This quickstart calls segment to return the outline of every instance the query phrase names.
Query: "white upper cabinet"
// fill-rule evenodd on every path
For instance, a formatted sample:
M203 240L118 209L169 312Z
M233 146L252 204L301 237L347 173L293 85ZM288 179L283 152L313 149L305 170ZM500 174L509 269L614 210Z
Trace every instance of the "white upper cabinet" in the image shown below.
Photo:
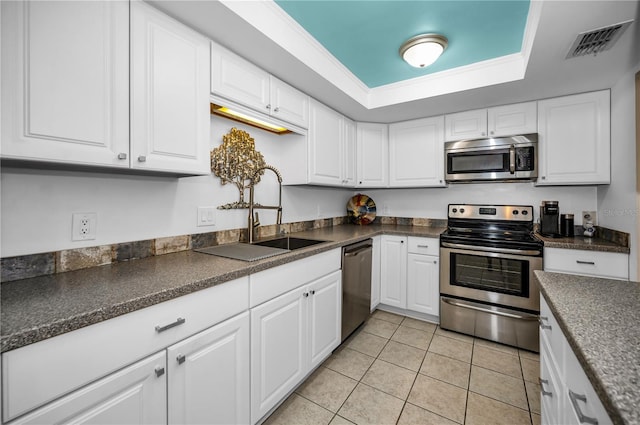
M418 187L445 186L444 175L444 116L428 118L392 124L389 125L389 187Z
M389 151L388 128L388 124L366 123L362 123L358 122L357 126L357 187L387 187L389 180Z
M445 115L445 135L446 141L452 141L490 137L500 137L521 134L535 133L537 129L537 113L536 102L526 102L483 109L473 110Z
M310 109L310 121L308 139L309 144L308 159L309 183L334 186L346 186L353 187L354 175L353 167L355 152L353 137L354 130L353 123L335 111L312 99Z
M610 92L606 90L538 101L539 163L539 175L536 185L610 184Z
M537 102L526 102L524 103L514 104L488 108L487 111L488 135L491 137L498 137L533 133L537 132Z
M131 167L138 169L168 171L191 174L210 174L209 156L210 121L209 102L209 40L143 2L131 2Z
M9 158L64 163L129 168L129 5L128 1L54 2L1 1L2 14L2 62L2 158Z
M309 125L309 97L303 93L281 81L258 67L218 44L211 42L211 93L221 96L262 113L299 126L307 129Z
M445 121L446 131L445 133L446 141L451 141L482 138L487 136L487 109L478 109L445 115Z

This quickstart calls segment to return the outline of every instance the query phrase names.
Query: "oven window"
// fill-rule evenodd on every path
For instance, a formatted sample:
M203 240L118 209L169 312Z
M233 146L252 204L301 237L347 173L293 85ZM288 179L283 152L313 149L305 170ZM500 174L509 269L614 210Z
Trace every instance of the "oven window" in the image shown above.
M463 254L451 253L451 285L460 286L524 297L529 297L529 279L528 260L522 260Z
M502 152L493 152L495 153L477 154L448 154L448 174L457 173L499 172L504 171L508 169L508 153L506 154Z

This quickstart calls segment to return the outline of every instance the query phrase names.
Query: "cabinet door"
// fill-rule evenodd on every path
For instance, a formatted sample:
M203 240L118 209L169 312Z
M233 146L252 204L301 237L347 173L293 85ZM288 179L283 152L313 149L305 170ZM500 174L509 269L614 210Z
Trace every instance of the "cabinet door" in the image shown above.
M317 102L312 100L310 110L309 137L309 182L313 183L331 185L337 186L342 185L342 171L341 158L343 154L343 145L342 141L343 133L343 119L341 115L336 112Z
M610 107L609 90L601 91L545 100L538 102L539 162L539 175L536 185L573 184L610 184Z
M407 276L406 272L407 260L407 245L405 237L397 236L383 236L381 240L381 262L380 303L401 308L406 308L407 302Z
M2 73L2 157L53 162L129 168L129 5L127 1L51 1L3 1L1 31Z
M131 124L131 167L150 170L169 171L191 174L209 174L209 145L210 123L208 80L209 72L209 40L143 2L131 2Z
M537 102L527 102L525 103L513 104L490 108L487 110L488 134L492 137L498 137L533 133L537 132Z
M12 422L14 424L72 423L77 424L93 423L108 424L152 424L167 423L166 396L166 354L162 351L76 391Z
M393 124L389 125L389 169L390 173L389 182L389 187L417 187L444 186L444 116L435 117Z
M436 316L439 316L439 262L437 257L417 254L408 254L407 273L407 309Z
M253 308L251 313L251 420L254 424L294 388L307 373L307 340L306 299L303 295L307 287L293 290L279 297Z
M199 333L167 349L168 367L168 408L169 424L246 424L250 422L250 389L249 312L244 313Z
M342 297L341 271L336 271L310 284L307 288L308 297L309 351L310 361L309 368L313 368L322 362L341 342Z
M270 112L273 116L283 120L300 126L304 128L308 128L309 122L309 96L301 92L272 76L270 76Z
M270 90L270 76L266 72L228 50L217 44L211 42L211 93L219 95L262 112L268 113Z
M445 137L446 141L451 141L482 138L487 136L487 109L480 109L478 110L471 110L453 114L449 114L445 116Z
M389 181L388 162L388 126L385 124L363 123L357 123L357 187L386 187Z
M356 124L352 121L345 118L344 121L344 128L342 166L342 181L344 186L351 187L355 187L356 183Z

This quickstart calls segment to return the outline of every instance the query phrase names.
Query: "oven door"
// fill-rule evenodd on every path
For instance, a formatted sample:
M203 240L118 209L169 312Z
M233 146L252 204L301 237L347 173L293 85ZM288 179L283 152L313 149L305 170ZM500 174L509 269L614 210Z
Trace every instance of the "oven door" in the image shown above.
M526 250L522 256L515 250L475 246L461 249L462 244L451 244L443 243L440 252L441 267L440 272L440 294L457 297L535 312L539 312L539 287L532 271L542 269L542 256L526 255Z

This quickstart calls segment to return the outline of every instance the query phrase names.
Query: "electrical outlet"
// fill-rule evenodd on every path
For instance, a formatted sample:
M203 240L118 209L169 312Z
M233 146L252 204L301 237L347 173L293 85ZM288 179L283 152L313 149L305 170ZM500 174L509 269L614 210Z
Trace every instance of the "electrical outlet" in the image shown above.
M197 227L210 226L214 226L216 219L216 207L198 207L197 212Z
M96 239L97 221L97 213L72 213L72 241L92 240Z
M583 211L582 214L582 223L584 224L588 221L590 221L594 226L598 226L597 219L597 215L596 211Z

